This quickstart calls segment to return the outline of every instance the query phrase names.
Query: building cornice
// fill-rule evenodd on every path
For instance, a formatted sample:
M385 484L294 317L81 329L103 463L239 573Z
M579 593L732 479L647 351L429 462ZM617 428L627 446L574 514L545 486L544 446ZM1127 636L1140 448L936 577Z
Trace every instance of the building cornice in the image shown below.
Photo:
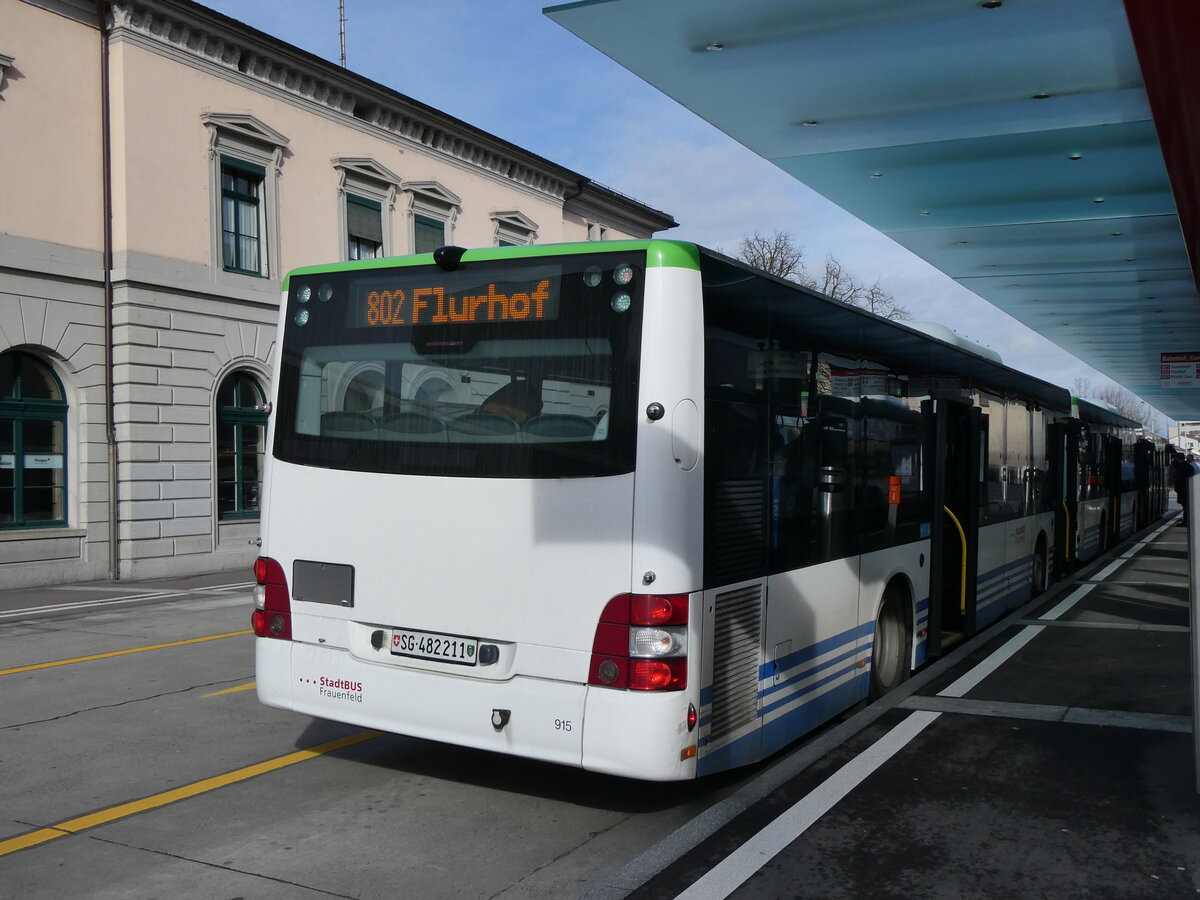
M678 223L669 215L633 200L614 190L596 182L585 181L565 199L564 210L583 217L628 230L641 228L656 231L677 227Z
M110 5L110 36L112 41L125 41L219 74L231 80L249 82L273 95L285 97L304 106L314 106L352 126L382 132L402 145L419 146L427 152L559 201L583 179L580 175L415 100L188 0L119 0ZM630 200L633 219L650 210Z

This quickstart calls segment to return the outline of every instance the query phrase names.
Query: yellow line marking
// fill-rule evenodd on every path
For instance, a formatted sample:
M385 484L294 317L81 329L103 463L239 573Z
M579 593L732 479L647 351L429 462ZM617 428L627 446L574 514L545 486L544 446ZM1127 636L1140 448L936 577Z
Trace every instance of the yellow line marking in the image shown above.
M365 731L356 734L239 769L140 799L74 818L12 838L0 842L0 856L38 845L54 839L113 822L126 817L161 807L264 774L379 737L383 731Z
M66 665L116 657L136 653L181 646L232 637L253 634L252 630L245 630L178 641L116 651L62 660L53 661L6 669L0 669L0 676L37 670Z
M245 691L254 689L256 686L256 682L251 682L246 684L222 690L202 696L208 698Z

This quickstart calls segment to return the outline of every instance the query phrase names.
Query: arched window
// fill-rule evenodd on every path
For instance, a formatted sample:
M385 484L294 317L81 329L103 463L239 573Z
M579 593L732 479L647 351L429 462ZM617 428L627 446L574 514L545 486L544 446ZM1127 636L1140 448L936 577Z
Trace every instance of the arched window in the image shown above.
M65 441L67 409L62 386L50 367L31 354L19 351L0 352L0 529L66 526L66 496Z
M233 372L221 382L217 397L217 506L219 519L226 520L258 518L259 512L265 432L267 417L264 392L255 378L247 372Z
M376 368L370 368L357 373L347 387L343 401L342 408L349 411L368 412L381 409L384 402L384 373Z

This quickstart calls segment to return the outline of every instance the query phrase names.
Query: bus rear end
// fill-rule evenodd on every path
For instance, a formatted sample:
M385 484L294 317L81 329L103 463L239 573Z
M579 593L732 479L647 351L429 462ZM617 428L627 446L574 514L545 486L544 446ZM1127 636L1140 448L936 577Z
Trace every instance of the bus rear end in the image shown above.
M496 250L367 262L296 271L286 281L264 497L263 556L257 563L256 663L259 698L268 705L368 727L642 778L671 779L693 777L699 675L689 647L699 647L699 476L680 467L671 446L670 417L655 432L652 402L671 414L700 381L686 350L700 329L698 273L665 258L688 255L666 241L607 244ZM691 304L692 327L646 362L644 337L673 303ZM661 529L665 509L688 517L670 540L642 540Z

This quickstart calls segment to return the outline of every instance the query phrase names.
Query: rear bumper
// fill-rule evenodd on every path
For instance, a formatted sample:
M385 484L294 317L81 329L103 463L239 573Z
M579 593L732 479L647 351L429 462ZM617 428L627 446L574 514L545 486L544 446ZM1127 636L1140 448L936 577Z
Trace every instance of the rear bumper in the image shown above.
M256 640L257 694L263 704L318 717L406 735L563 764L622 776L656 780L675 780L695 777L695 759L680 760L682 750L696 739L685 727L689 691L647 695L589 687L583 684L518 675L502 681L468 678L439 672L366 662L339 648L262 638ZM506 722L499 728L493 722L498 710L507 711Z

